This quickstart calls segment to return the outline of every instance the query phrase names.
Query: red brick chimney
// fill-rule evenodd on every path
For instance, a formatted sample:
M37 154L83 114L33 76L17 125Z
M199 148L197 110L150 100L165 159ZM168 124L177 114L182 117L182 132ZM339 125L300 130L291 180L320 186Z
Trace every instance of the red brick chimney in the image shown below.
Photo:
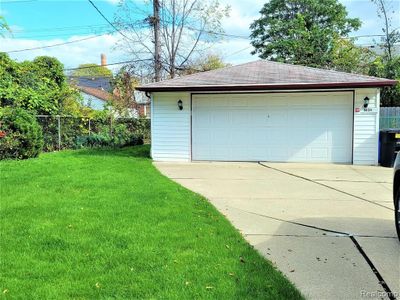
M107 59L105 54L101 54L101 66L106 66L107 64Z

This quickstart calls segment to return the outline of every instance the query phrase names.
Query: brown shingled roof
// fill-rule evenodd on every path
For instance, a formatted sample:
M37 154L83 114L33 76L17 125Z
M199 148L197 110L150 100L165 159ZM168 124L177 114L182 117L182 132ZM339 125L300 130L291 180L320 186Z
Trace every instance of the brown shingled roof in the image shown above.
M81 91L85 93L93 96L105 101L109 101L112 100L112 94L104 90L91 87L81 86L77 86L77 88Z
M340 88L373 87L387 86L396 84L395 80L374 77L335 71L281 63L263 60L259 60L253 62L200 73L193 74L159 82L147 84L137 88L138 90L151 92L156 91L218 91L241 90L294 89L325 88Z

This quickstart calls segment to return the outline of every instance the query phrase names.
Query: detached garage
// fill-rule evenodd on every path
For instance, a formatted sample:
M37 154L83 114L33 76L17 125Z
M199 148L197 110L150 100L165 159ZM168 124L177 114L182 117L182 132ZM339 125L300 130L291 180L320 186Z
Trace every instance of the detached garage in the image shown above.
M379 87L393 85L397 81L267 61L256 61L240 65L191 75L142 86L137 89L150 93L152 98L151 117L152 146L151 153L154 160L161 161L255 161L347 163L376 165L378 161L379 107Z

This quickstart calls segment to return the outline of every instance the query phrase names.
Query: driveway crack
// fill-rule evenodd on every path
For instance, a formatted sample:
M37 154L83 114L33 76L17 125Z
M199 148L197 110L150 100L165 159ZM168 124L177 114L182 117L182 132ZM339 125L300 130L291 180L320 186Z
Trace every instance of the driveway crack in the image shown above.
M322 186L340 193L350 196L377 206L393 211L394 209L371 200L366 199L362 197L346 192L336 188L330 186L323 183L298 175L285 171L266 165L261 162L258 162L259 165L272 170L283 173L287 175L291 176Z
M270 219L287 223L299 226L320 230L322 231L336 234L336 237L342 236L343 237L347 237L351 240L358 251L362 256L368 265L371 270L375 275L378 280L378 282L382 287L390 300L396 300L395 292L394 294L390 288L387 284L384 279L375 266L362 247L358 242L353 234L325 228L317 226L302 223L283 219L266 215L253 212L234 207L230 206L229 207L251 214L263 217Z

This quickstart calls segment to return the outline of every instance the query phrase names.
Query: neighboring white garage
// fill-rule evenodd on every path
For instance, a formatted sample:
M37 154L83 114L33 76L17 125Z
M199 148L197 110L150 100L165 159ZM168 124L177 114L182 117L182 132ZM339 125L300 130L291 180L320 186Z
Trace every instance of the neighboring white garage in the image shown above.
M395 84L392 80L264 61L257 61L241 65L192 75L143 86L137 89L152 93L152 156L154 160L163 161L243 161L320 162L366 164L377 164L378 154L379 87Z

